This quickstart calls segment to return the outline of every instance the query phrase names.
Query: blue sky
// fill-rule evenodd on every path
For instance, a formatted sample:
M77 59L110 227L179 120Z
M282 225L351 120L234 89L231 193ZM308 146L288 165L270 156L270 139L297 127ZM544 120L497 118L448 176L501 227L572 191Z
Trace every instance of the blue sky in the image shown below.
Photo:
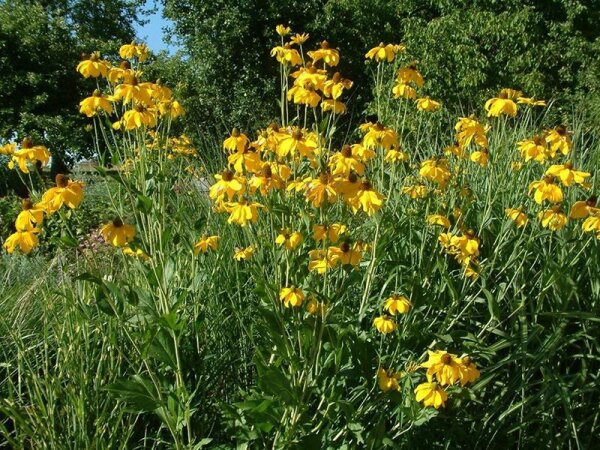
M148 23L143 26L136 26L136 32L139 39L147 44L153 52L158 52L164 50L168 51L170 53L174 53L176 49L176 46L167 44L164 39L165 35L164 28L170 25L170 21L164 18L162 14L162 2L155 2L151 0L146 1L146 8L156 8L155 13L147 17Z

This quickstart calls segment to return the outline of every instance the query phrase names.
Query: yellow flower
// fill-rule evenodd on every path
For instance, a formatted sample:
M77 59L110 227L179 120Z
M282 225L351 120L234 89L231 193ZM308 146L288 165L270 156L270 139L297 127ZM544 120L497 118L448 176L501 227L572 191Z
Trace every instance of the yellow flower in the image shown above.
M526 162L530 161L532 159L539 162L544 162L549 155L543 136L535 136L531 139L521 141L517 143L518 148Z
M292 232L287 229L282 229L277 237L275 241L277 245L282 246L282 245L288 250L293 250L301 244L303 240L302 234L298 232Z
M49 162L50 156L48 149L44 146L38 145L34 146L30 138L24 138L21 145L21 148L12 152L11 159L8 164L9 169L14 169L17 165L23 173L28 174L29 170L27 164L29 162L33 164L39 162L43 167Z
M153 104L152 97L152 83L138 83L137 78L133 77L130 84L124 83L119 85L115 88L114 97L117 100L121 100L125 103L136 101L149 108Z
M398 381L401 379L402 375L400 372L387 371L383 368L381 366L378 370L377 375L379 388L384 392L388 392L392 390L400 391L400 387Z
M132 83L135 77L135 71L131 69L131 65L129 61L121 61L118 67L111 67L108 73L107 77L110 82L114 84L118 83L121 79L124 83L128 84Z
M427 187L423 185L410 185L408 186L403 186L401 192L406 195L407 195L413 199L422 198L423 198L427 195L428 191L427 192Z
M584 185L585 181L585 178L592 176L590 173L581 171L573 170L573 164L569 162L559 165L553 165L548 168L544 174L549 175L559 178L564 186L570 186L575 183L577 184Z
M83 183L71 180L66 175L58 174L55 179L56 187L50 189L43 194L40 205L48 214L52 214L60 209L64 205L72 209L78 207L83 198Z
M28 199L22 201L22 210L17 217L15 223L15 227L17 231L27 231L32 229L36 227L36 225L41 225L43 221L43 217L44 209L39 204L35 205Z
M289 155L295 157L297 153L312 160L317 152L317 135L312 132L308 132L298 128L295 128L288 134L283 135L277 147L276 151L278 158L282 159Z
M319 274L324 274L330 269L335 268L338 260L330 251L326 250L319 249L309 251L309 271L315 271Z
M273 171L272 167L269 163L265 163L260 173L253 176L249 183L251 193L255 193L258 188L263 196L267 196L272 189L283 189L285 183L280 176Z
M344 114L346 111L346 107L344 103L340 101L337 101L333 99L326 99L321 102L321 107L324 112L332 111L335 114Z
M341 235L345 233L347 229L345 225L337 223L327 225L313 225L313 238L316 242L328 239L332 243L337 243Z
M529 193L535 190L534 199L538 204L542 204L546 200L552 203L559 203L563 201L563 193L559 186L555 184L555 177L547 175L542 180L533 182L529 186Z
M526 225L528 221L528 216L524 213L523 213L521 208L506 208L505 212L507 216L510 220L514 221L517 227L522 227Z
M355 150L349 145L344 145L340 151L335 153L330 157L329 166L334 176L348 177L351 172L354 172L359 175L362 176L364 172L365 166L360 160L356 150Z
M419 171L420 175L431 181L438 183L442 188L452 176L448 170L447 159L434 158L423 161Z
M311 315L316 315L318 312L320 315L324 315L327 311L327 305L323 303L319 302L313 297L311 297L308 302L306 308L307 312Z
M307 186L305 194L307 201L311 203L313 207L318 208L325 202L329 203L333 203L336 201L338 193L334 187L334 180L330 173L322 172L319 177L310 181Z
M360 184L359 189L356 194L348 199L348 202L354 214L356 214L361 208L369 216L371 216L377 212L383 206L383 196L375 190L369 181L365 181Z
M16 143L8 143L1 146L0 147L0 155L6 155L10 156L11 155L16 151Z
M404 83L399 82L394 85L392 89L392 93L394 94L394 98L403 98L412 100L416 99L416 92L415 88L409 85Z
M428 97L424 97L416 100L417 105L417 109L427 112L433 112L439 110L441 107L441 103L431 99Z
M498 97L490 99L485 103L485 108L488 113L488 117L498 117L504 114L512 117L516 116L518 108L516 103L511 99L510 99L505 91L501 91Z
M281 289L279 295L280 301L283 302L285 307L288 308L302 305L305 296L301 289L297 288L293 285L289 287L285 287Z
M351 245L348 241L343 241L339 247L329 247L328 254L336 263L338 262L344 265L350 265L355 267L359 264L364 252L367 247L363 242L359 241L356 242Z
M577 201L572 207L569 214L570 218L575 219L580 219L588 217L591 214L596 214L600 212L600 209L597 208L597 196L592 196L586 201Z
M405 314L409 312L412 306L411 302L405 297L397 294L394 294L387 299L386 300L384 306L384 310L393 316L394 316L398 313Z
M373 323L376 329L383 334L388 334L394 332L397 328L397 323L387 316L383 315L374 319Z
M468 156L465 150L465 147L461 146L458 142L455 142L455 143L451 145L444 148L444 154L447 155L453 155L460 159L464 159Z
M139 248L135 250L128 246L122 248L122 250L123 254L127 256L136 257L140 258L145 261L148 261L150 258L143 250Z
M302 64L302 58L299 52L288 44L283 45L285 46L278 46L274 47L271 51L271 56L276 58L279 63L285 65L297 66Z
M557 151L559 152L566 156L566 155L570 153L573 144L570 135L571 134L564 125L560 125L554 129L546 130L545 135L546 142L550 143L551 151L551 156L554 157Z
M306 105L314 108L318 105L321 100L321 97L315 90L312 86L305 87L299 86L294 86L288 91L287 96L288 101L292 101L296 104Z
M287 35L291 32L291 28L289 26L285 26L281 24L280 24L276 26L276 31L279 36L283 37Z
M158 103L158 110L161 116L171 117L172 119L185 115L185 110L181 104L177 101L165 100Z
M464 149L468 147L473 143L478 146L483 148L487 148L488 144L487 134L488 128L483 125L472 117L461 117L455 126L456 136L456 140L459 146Z
M229 170L225 170L220 174L216 174L214 177L216 181L209 189L209 197L216 201L222 200L226 197L231 201L236 195L240 196L244 194L246 181L244 177L236 176Z
M116 247L122 247L132 241L136 233L135 227L124 223L120 218L118 218L103 226L100 230L106 242Z
M409 161L409 157L408 153L396 148L392 148L388 150L387 151L384 158L385 162L396 163Z
M471 161L478 164L483 167L487 166L489 162L489 153L487 149L481 149L483 150L471 152L470 159Z
M134 109L125 111L123 118L123 124L126 130L131 130L145 126L152 128L152 127L156 126L156 121L157 121L155 112L139 104L134 107Z
M130 59L137 58L141 62L145 61L148 55L149 51L148 47L144 44L137 44L133 42L121 46L119 50L119 54L122 59Z
M424 83L423 78L419 71L417 70L416 63L414 62L409 65L409 66L399 69L397 73L396 81L403 84L407 84L410 82L414 83L418 87L422 87Z
M194 255L198 255L200 253L207 253L209 249L217 250L220 237L216 235L209 236L203 235L194 246L193 253L194 251Z
M476 366L468 355L460 357L461 363L459 368L460 376L460 381L461 387L476 380L480 377L480 373Z
M382 61L392 62L394 60L395 56L399 49L399 47L392 44L388 44L380 43L379 45L371 49L366 53L365 58L381 62Z
M250 259L253 255L255 250L253 246L249 246L243 249L241 248L237 248L234 254L233 258L237 261L246 260Z
M243 152L249 142L248 137L244 134L240 132L237 128L233 128L231 134L228 138L224 140L223 144L223 148L231 152Z
M327 65L332 66L337 66L339 62L339 54L338 50L330 48L328 41L322 41L318 50L308 52L308 56L313 60L313 64L319 61L319 60L323 60Z
M300 45L304 44L308 39L310 34L304 33L301 34L297 33L290 39L293 44Z
M393 129L386 127L378 121L376 124L369 128L363 139L363 146L368 149L373 149L380 147L387 149L398 146L398 134Z
M417 402L423 401L425 407L429 406L433 406L435 409L439 409L440 407L444 407L448 397L444 389L434 382L427 382L419 385L414 389L415 396Z
M91 77L95 78L100 76L107 77L110 67L110 63L106 61L100 59L100 55L99 52L94 52L88 57L87 55L83 55L84 57L82 61L78 64L76 70L82 75L86 78Z
M600 238L600 209L594 208L590 213L589 217L586 218L582 224L582 228L584 232L593 232L597 233L598 240Z
M427 218L427 223L431 224L432 225L438 225L448 229L449 227L450 229L451 224L448 218L442 215L436 214L432 214L434 215L428 215Z
M4 243L4 247L9 254L13 253L17 247L25 254L29 254L33 248L37 246L39 242L36 234L39 232L39 228L32 228L25 231L17 231L8 237Z
M336 72L333 76L331 80L325 81L322 87L323 92L326 97L330 97L334 99L340 98L344 90L350 89L353 85L352 81L348 79L342 78L340 73ZM314 87L319 88L319 86L317 85Z
M429 358L425 363L421 364L421 368L427 368L427 377L430 382L435 377L441 386L451 385L460 379L460 366L462 363L461 359L454 355L442 350L435 351L428 351Z
M518 97L517 99L517 103L520 104L524 104L530 106L536 106L545 107L547 103L543 100L536 100L535 98L531 97L532 98L524 97Z
M245 227L249 223L255 223L258 219L258 209L265 207L259 203L246 201L242 199L238 202L229 202L225 204L226 211L231 215L228 219L228 223L235 224Z
M98 110L104 110L108 114L112 113L113 107L108 98L101 95L100 91L96 89L91 97L88 97L80 102L80 113L84 114L88 117L92 117L96 114Z
M230 166L233 166L234 170L239 174L243 173L245 170L252 173L259 173L263 167L263 162L260 153L253 147L246 146L243 151L237 151L229 155L227 159Z
M541 211L538 215L539 220L544 228L548 228L553 231L557 231L563 228L566 224L568 220L566 215L560 211L560 207L555 206L547 210Z

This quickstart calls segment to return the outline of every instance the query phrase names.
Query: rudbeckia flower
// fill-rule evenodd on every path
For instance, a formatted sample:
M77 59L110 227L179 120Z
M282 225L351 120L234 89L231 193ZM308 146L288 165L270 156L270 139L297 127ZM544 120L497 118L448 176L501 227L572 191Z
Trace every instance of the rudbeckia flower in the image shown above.
M321 100L321 96L317 93L315 89L311 87L294 86L287 92L287 97L288 101L293 101L293 103L309 106L314 109L318 105Z
M422 163L419 171L420 175L429 180L437 183L443 187L451 177L451 173L448 171L448 167L447 160L434 157L424 161Z
M317 208L321 206L324 202L329 203L333 203L336 201L338 194L334 186L334 178L328 173L324 172L319 175L319 177L311 180L306 187L306 191L305 194L307 201L311 203L313 207Z
M432 214L434 215L428 215L427 218L427 223L431 225L438 225L448 229L451 225L449 219L446 217L442 215L436 214Z
M220 237L217 235L208 236L204 235L195 244L193 250L194 255L198 255L200 253L207 253L209 249L217 250Z
M309 265L308 267L311 272L315 271L319 274L325 274L327 270L335 268L338 260L327 250L318 249L309 251Z
M588 217L591 214L595 214L600 213L600 209L596 207L597 205L597 196L592 196L586 201L577 201L572 207L570 211L569 217L573 219L580 219Z
M76 70L86 78L91 77L95 78L100 76L107 77L110 67L110 63L107 61L101 60L99 52L94 52L88 57L87 55L83 55L84 57L82 61L78 64Z
M397 323L387 316L383 315L374 319L373 323L376 329L383 334L388 334L394 332L397 328Z
M427 382L419 385L414 390L416 402L423 402L424 407L431 406L438 410L440 407L444 407L448 397L444 389L434 382Z
M311 297L306 306L306 309L309 315L316 315L318 312L320 315L324 315L327 311L327 305L318 301L313 297Z
M520 228L526 225L528 221L528 216L522 212L522 208L508 208L504 210L506 214L509 219L515 222L516 226Z
M393 316L397 314L405 314L409 312L412 307L411 303L405 296L394 294L387 299L386 300L384 306L384 310Z
M501 91L498 97L489 99L485 104L485 108L488 113L488 117L498 117L502 115L507 115L512 117L516 116L518 108L516 103L508 97L507 92Z
M345 233L347 229L345 225L338 223L334 223L329 225L313 225L313 239L318 242L319 241L328 240L332 243L337 243L341 235Z
M283 302L285 307L287 308L299 306L301 305L305 297L305 296L301 289L297 288L293 285L289 287L285 287L280 290L279 299Z
M132 83L136 76L135 71L131 69L131 65L129 61L121 61L118 67L111 67L108 73L107 77L110 83L115 84L122 80L123 83L130 84Z
M300 45L304 44L309 38L309 34L305 33L300 34L296 33L290 40L292 44Z
M590 212L590 216L586 218L582 224L582 228L584 232L593 232L597 234L597 238L600 239L600 210L595 208Z
M119 85L115 88L114 97L117 100L122 100L125 104L134 101L141 103L147 107L150 107L153 103L151 94L152 92L150 83L138 83L137 78L133 78L129 84L124 83Z
M518 148L522 156L525 160L527 162L533 159L538 162L544 162L549 155L548 149L545 142L544 138L541 136L535 136L531 139L521 141L517 143Z
M422 76L418 70L415 61L408 66L400 69L399 69L397 73L397 81L403 84L414 83L418 87L422 87L424 83Z
M301 244L303 240L302 234L298 232L293 232L288 229L281 230L276 238L275 243L280 246L284 246L288 250L293 250Z
M224 199L226 197L231 201L236 195L241 196L245 191L245 185L246 181L243 177L234 175L231 171L225 169L222 173L214 176L216 182L209 188L209 197L216 201Z
M377 212L383 206L383 196L373 188L370 182L365 181L360 184L359 189L354 196L349 199L349 204L355 214L361 209L369 216L371 216Z
M223 144L223 148L228 151L233 152L243 152L249 142L248 137L244 134L240 132L237 128L233 128L230 136L224 140Z
M157 120L156 115L154 111L143 106L138 104L133 108L135 109L125 111L123 117L122 122L126 130L131 130L145 126L152 128L156 126Z
M249 246L243 249L238 247L235 251L233 258L237 261L246 260L250 259L253 255L255 250L253 246Z
M295 157L298 153L301 155L312 159L315 155L317 151L317 137L315 133L306 131L299 128L295 128L289 133L281 137L276 151L278 158L282 159L289 155Z
M365 57L368 59L374 60L379 62L383 61L392 62L394 59L399 48L392 44L388 44L380 43L379 45L371 49L366 53Z
M144 44L137 44L133 42L121 46L119 50L119 54L122 59L130 59L137 58L140 62L144 62L147 58L149 51L148 47Z
M431 99L428 97L424 97L416 100L417 108L418 110L428 112L433 112L439 110L441 107L441 103Z
M392 89L392 93L394 94L394 98L403 98L412 100L416 99L416 89L411 86L407 84L399 82L400 83L396 83Z
M460 367L462 363L461 359L454 355L442 350L438 350L436 351L428 351L429 358L425 363L421 364L421 368L427 368L427 376L428 380L432 380L435 377L441 386L451 385L460 379Z
M328 252L332 258L343 265L350 265L355 267L359 264L364 252L366 249L366 245L360 241L355 242L351 244L347 241L343 241L339 247L329 247Z
M541 211L538 215L539 220L544 228L548 228L553 231L557 231L561 229L566 225L568 220L566 215L562 212L558 206L555 206L547 210Z
M545 135L546 142L550 145L551 151L551 156L554 157L557 152L559 152L566 156L570 153L573 144L570 135L571 134L564 125L560 125L554 129L546 130Z
M50 154L47 148L41 145L33 145L32 141L28 138L24 138L21 144L21 148L17 150L13 151L8 166L10 169L14 169L17 165L23 173L28 174L29 170L27 164L28 162L34 164L38 162L43 166L49 163Z
M327 41L322 41L320 45L320 49L313 51L309 51L308 55L312 60L313 64L319 61L319 60L323 60L327 65L332 66L337 66L339 62L339 53L337 49L332 49Z
M279 36L283 37L290 33L291 32L291 28L289 26L285 26L285 25L280 24L276 26L276 31Z
M43 217L44 209L39 205L34 205L28 198L22 202L22 210L17 217L15 223L15 227L17 231L27 231L33 229L37 225L41 225L43 221Z
M406 186L402 187L401 192L406 195L413 199L422 198L423 198L427 195L428 191L426 186L422 185L409 185L411 186Z
M142 249L138 248L135 250L128 246L122 248L122 253L127 256L135 257L140 258L145 261L148 261L150 258Z
M592 175L588 172L578 171L573 169L573 164L569 162L559 165L553 165L548 168L544 174L559 178L564 186L570 186L575 183L577 184L584 185L586 178Z
M4 247L9 254L13 253L17 247L25 254L29 254L38 244L38 238L36 234L40 232L38 228L32 228L25 231L17 231L8 237L4 243Z
M158 111L161 116L169 117L174 119L181 116L185 115L185 110L179 102L175 100L171 101L172 100L166 100L158 102Z
M273 172L273 170L270 164L266 163L261 169L260 173L256 174L250 179L249 184L251 193L255 193L258 188L263 196L267 196L272 189L283 189L285 184L283 180L280 176Z
M229 202L224 205L226 210L231 215L228 219L228 223L235 224L245 227L249 223L255 223L258 219L258 208L265 208L262 204L255 202L249 202L243 199L238 202Z
M64 205L72 209L78 207L84 196L83 187L83 183L71 180L66 175L58 174L55 179L56 187L50 189L44 193L39 206L43 208L48 214L52 214L60 209Z
M387 162L393 163L397 163L409 161L409 154L403 151L398 148L390 148L386 153L384 159Z
M109 243L115 247L122 247L132 241L136 233L135 227L125 223L119 218L116 219L103 226L100 230L106 242Z
M546 200L552 203L559 203L563 201L563 193L559 186L555 184L555 178L552 176L545 176L543 180L532 182L529 186L529 193L535 190L534 197L535 203L542 204Z
M352 171L361 176L363 175L365 166L359 159L355 150L354 152L350 145L344 145L340 151L335 153L330 157L329 166L334 176L338 176L347 177Z
M295 66L302 64L302 58L299 52L288 44L283 45L285 46L277 46L272 49L270 54L281 64Z
M386 127L378 121L374 126L370 128L363 138L363 146L369 149L374 149L378 147L382 147L388 149L398 145L398 134L393 129Z
M326 70L318 69L310 62L308 62L305 67L301 67L290 75L295 79L294 84L295 87L300 87L306 89L318 90L322 91L329 90L329 96L331 96L331 90L334 84L332 80L328 80ZM352 83L350 80L343 80L339 79L335 82L343 85L337 87L338 91L341 88L350 88ZM328 82L329 89L324 88Z
M487 166L489 162L489 153L487 149L481 149L483 150L474 151L470 156L470 160L475 163L476 163L483 167Z
M461 117L455 126L456 136L456 140L459 146L463 149L468 148L473 143L478 146L483 148L487 148L488 144L487 134L488 128L472 117Z
M400 387L398 382L402 376L401 372L386 371L384 368L380 367L377 373L378 384L380 389L384 392L388 392L392 390L399 391Z
M340 73L336 72L333 76L331 80L325 81L323 88L323 92L326 97L330 97L334 99L340 98L344 90L350 89L353 85L352 81L341 77Z
M260 153L255 148L247 147L240 152L235 152L229 155L227 159L229 164L233 167L236 173L241 174L245 171L252 173L259 173L263 167L263 162Z
M103 97L99 90L97 88L91 97L86 98L80 102L80 107L79 112L89 117L95 116L98 110L104 110L107 114L111 114L113 110L113 107L108 97Z
M346 114L346 106L343 102L330 99L326 99L321 102L321 107L324 112L330 111L337 115Z
M468 355L466 355L461 357L461 363L459 368L460 374L460 381L461 387L476 380L480 377L480 373L476 366Z
M520 104L524 104L530 106L534 106L545 107L547 103L543 100L536 100L535 98L523 97L518 97L517 99L517 103Z
M0 155L6 155L10 156L11 155L15 152L17 148L16 143L8 143L1 146L0 147Z

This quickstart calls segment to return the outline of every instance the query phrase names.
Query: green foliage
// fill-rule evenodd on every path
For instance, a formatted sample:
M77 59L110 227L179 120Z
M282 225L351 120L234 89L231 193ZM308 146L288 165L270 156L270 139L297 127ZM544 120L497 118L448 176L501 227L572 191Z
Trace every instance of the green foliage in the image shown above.
M426 80L425 93L441 100L454 112L467 112L503 87L515 87L540 98L558 99L565 110L555 109L557 117L570 114L572 109L587 113L589 126L600 124L600 63L597 56L600 50L599 11L596 0L511 1L503 2L488 0L466 2L409 0L402 2L383 0L296 1L268 2L219 0L211 2L196 0L165 0L165 13L174 23L175 34L184 45L184 57L177 62L182 78L182 97L188 110L188 125L193 132L198 123L214 125L221 132L233 124L250 129L277 117L275 106L270 100L276 93L276 71L268 52L279 40L273 28L280 23L289 24L294 31L311 33L307 48L314 48L324 38L340 49L342 59L339 68L343 75L356 82L349 105L351 114L360 114L372 98L368 81L372 67L363 61L366 51L380 42L401 42L407 45L409 54L417 60Z

